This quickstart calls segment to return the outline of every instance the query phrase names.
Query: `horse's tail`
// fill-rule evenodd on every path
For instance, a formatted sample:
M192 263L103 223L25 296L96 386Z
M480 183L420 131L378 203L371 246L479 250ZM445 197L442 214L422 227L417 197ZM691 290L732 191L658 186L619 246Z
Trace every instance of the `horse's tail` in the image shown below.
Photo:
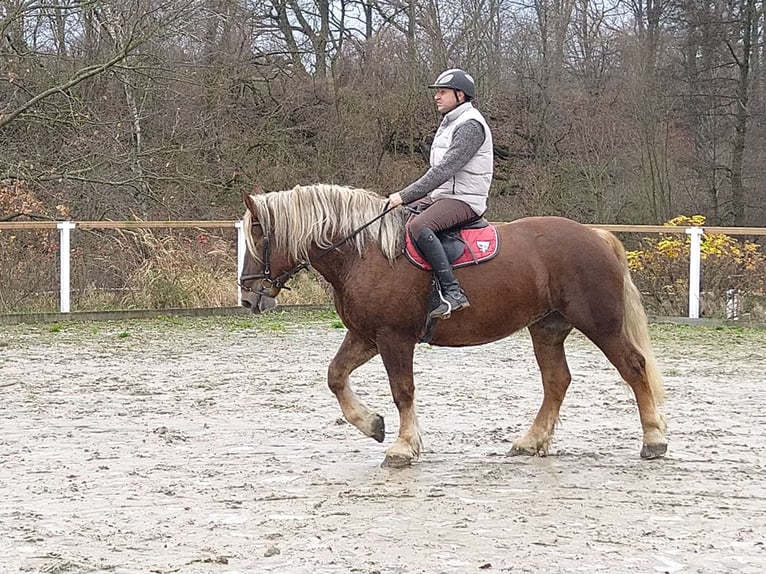
M621 241L613 233L596 227L594 230L610 245L621 264L623 271L623 284L624 304L622 333L625 337L644 357L646 377L656 404L662 404L665 395L662 377L659 370L653 353L649 334L647 317L641 299L640 293L632 280L625 249Z

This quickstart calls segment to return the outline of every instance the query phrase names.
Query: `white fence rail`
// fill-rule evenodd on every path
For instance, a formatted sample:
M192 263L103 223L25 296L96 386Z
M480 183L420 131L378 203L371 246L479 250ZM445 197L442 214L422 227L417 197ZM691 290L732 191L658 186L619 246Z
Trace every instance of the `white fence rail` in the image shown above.
M58 228L60 236L60 313L70 313L71 235L75 229L130 229L153 228L213 228L232 227L236 228L237 244L237 277L241 276L246 246L242 221L126 221L122 222L104 221L85 221L81 222L61 221L59 222L0 222L0 230L41 229ZM638 233L689 234L690 240L688 318L698 319L700 315L700 293L701 245L703 234L750 235L766 235L766 228L726 227L682 227L635 225L606 225L590 225L615 232ZM736 292L730 302L727 298L727 309L735 304ZM241 303L239 292L236 300Z

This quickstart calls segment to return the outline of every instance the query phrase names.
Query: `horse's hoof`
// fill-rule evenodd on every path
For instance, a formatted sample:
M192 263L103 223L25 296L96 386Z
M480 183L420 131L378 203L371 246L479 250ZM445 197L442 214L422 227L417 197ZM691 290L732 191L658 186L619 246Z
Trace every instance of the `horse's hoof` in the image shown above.
M646 459L654 459L662 457L666 453L667 449L667 443L657 443L653 444L644 444L640 454L641 458Z
M397 455L387 455L381 465L382 468L392 468L397 469L411 467L412 459L403 456Z
M372 433L370 436L375 440L380 443L384 442L385 436L385 425L384 418L381 416L376 414L374 420L372 424Z
M538 455L543 456L541 453L534 449L515 446L511 446L513 447L508 451L507 456L534 456Z

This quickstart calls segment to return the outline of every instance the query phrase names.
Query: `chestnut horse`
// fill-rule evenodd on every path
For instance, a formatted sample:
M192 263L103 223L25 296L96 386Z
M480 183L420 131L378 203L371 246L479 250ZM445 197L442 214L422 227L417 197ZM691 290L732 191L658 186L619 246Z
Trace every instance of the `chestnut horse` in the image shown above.
M400 419L398 438L386 452L383 466L400 467L409 465L420 454L422 443L416 415L413 370L414 349L424 333L432 275L415 267L402 254L404 227L404 210L386 210L386 200L370 191L320 184L283 191L245 196L244 229L248 248L240 284L243 305L257 312L274 306L274 299L293 275L310 265L332 285L336 309L348 331L328 369L328 382L346 419L365 435L382 442L386 433L383 418L360 401L349 383L350 373L380 353ZM510 454L547 455L571 376L565 356L564 341L575 327L603 352L634 392L643 431L642 458L662 457L667 448L665 419L657 407L663 400L663 385L651 349L645 312L629 273L624 247L613 234L559 217L530 217L497 226L502 251L488 262L455 271L472 305L437 324L430 344L441 346L470 346L496 341L526 327L531 335L535 355L542 375L543 402L528 432L513 442Z

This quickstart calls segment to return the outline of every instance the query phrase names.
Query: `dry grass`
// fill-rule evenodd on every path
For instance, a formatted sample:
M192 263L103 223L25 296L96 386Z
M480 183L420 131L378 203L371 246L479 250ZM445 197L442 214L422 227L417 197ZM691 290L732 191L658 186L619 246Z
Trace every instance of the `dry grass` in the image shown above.
M278 300L282 305L297 305L301 304L308 305L328 304L332 302L331 286L324 279L315 272L309 272L303 271L291 280L289 284L290 290L285 290L280 293Z

